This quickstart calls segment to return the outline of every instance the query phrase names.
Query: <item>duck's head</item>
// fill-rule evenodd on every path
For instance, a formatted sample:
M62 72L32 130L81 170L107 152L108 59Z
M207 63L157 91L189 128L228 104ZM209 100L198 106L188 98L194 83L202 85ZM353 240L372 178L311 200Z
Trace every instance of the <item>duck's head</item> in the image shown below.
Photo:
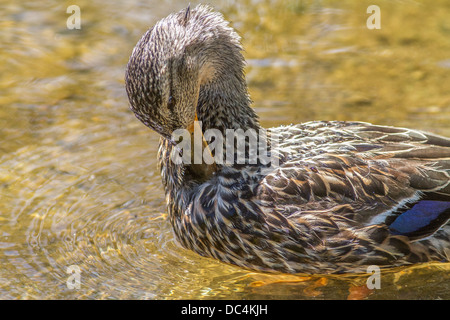
M132 110L143 123L166 138L170 139L172 132L177 129L187 129L191 128L197 116L199 99L199 95L203 86L222 81L234 73L229 69L238 68L242 69L243 61L239 36L228 25L221 14L214 12L208 6L198 6L194 9L186 9L162 19L146 32L134 48L127 66L125 79L127 92Z

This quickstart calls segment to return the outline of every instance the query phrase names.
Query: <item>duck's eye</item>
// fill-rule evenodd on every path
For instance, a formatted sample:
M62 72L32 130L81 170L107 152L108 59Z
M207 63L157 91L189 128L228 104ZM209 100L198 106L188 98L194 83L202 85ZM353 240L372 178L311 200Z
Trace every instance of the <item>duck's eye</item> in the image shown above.
M172 96L170 96L168 100L168 108L170 111L174 111L173 110L176 104L176 99Z

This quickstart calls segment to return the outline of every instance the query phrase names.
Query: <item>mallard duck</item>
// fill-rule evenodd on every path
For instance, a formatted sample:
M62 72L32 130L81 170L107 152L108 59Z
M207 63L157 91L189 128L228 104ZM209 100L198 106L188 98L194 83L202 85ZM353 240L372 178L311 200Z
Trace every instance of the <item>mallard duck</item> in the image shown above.
M298 273L332 273L365 272L368 266L391 267L432 261L449 262L450 252L450 139L418 130L378 125L362 122L316 121L267 129L267 135L279 138L280 144L268 144L267 152L279 161L275 167L261 162L173 162L172 154L181 153L173 132L186 129L190 134L200 127L202 135L202 151L208 150L206 130L213 129L225 135L227 130L264 131L251 105L244 73L245 62L239 37L220 13L207 6L200 5L170 15L158 22L144 34L133 50L126 69L125 82L131 109L139 120L161 135L158 157L168 208L168 216L176 237L182 246L204 256L249 269L267 272ZM250 153L246 151L244 159L248 160Z

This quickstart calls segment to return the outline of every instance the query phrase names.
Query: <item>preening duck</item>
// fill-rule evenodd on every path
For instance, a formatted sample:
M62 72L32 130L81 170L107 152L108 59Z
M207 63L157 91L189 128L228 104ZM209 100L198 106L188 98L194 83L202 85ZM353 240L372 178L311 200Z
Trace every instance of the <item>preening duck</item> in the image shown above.
M144 34L132 52L126 71L125 82L131 108L139 120L161 135L158 157L163 185L165 189L169 216L176 237L183 246L200 254L242 267L261 271L291 273L326 273L365 272L367 266L391 267L431 261L449 262L450 253L450 139L417 130L376 125L363 122L317 121L263 130L251 105L244 74L245 65L240 38L219 13L206 6L200 5L170 15L158 22ZM208 129L225 135L230 130L245 132L263 132L277 143L268 143L266 153L278 161L276 165L251 161L250 136L245 137L244 162L237 161L236 140L213 150L207 135ZM192 153L185 159L192 160L195 147L185 149L181 152L173 133L184 129L193 135L196 127L201 133L201 154L209 149L211 156L230 155L233 161L177 161L173 161L173 154Z

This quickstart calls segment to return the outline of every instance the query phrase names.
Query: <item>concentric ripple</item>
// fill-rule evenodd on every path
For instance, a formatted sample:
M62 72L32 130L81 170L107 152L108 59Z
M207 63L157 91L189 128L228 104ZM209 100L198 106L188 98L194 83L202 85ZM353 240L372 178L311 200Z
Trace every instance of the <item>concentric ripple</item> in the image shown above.
M198 256L183 249L174 240L170 226L165 214L164 195L156 171L155 155L135 139L137 146L118 146L106 137L102 141L86 137L81 134L78 138L70 139L70 145L63 141L57 146L30 146L22 148L4 157L0 165L1 197L9 201L1 201L0 252L0 297L5 298L55 299L83 299L87 298L104 299L146 299L200 296L211 291L203 289L208 280L225 274L242 271ZM94 159L87 157L91 149L82 147L77 140L106 152ZM121 165L130 157L142 164L129 168ZM79 287L73 288L73 269L78 271ZM119 149L118 153L112 156L105 153ZM203 270L198 270L199 262L206 265ZM143 139L142 143L148 147L149 140ZM113 156L114 163L109 162Z

